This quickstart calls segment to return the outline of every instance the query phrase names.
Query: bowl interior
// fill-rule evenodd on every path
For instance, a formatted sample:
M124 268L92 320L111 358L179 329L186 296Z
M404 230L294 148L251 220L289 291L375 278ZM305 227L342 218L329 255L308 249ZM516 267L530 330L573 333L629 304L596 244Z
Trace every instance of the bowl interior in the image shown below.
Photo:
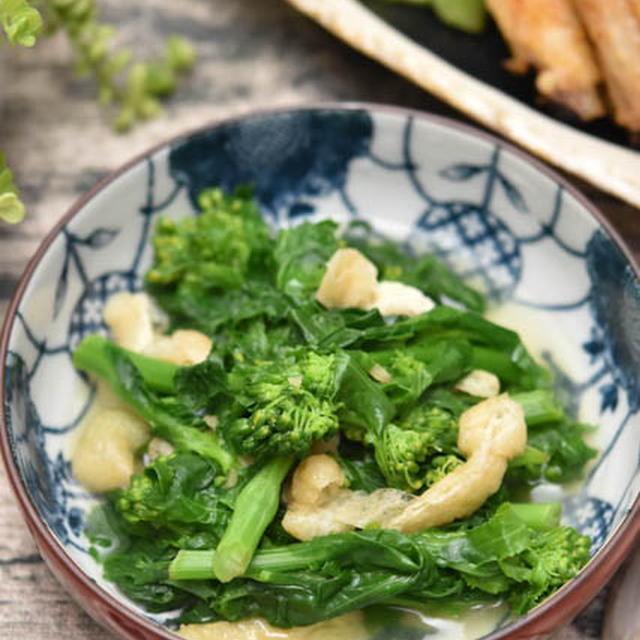
M138 289L151 257L148 240L158 214L177 218L193 214L198 193L205 186L252 184L265 217L276 226L329 217L345 222L355 217L370 221L378 230L420 251L433 251L490 294L502 321L522 329L525 342L556 371L558 384L580 418L599 425L590 442L602 452L583 482L561 491L550 485L539 490L540 498L562 497L566 521L592 537L594 554L604 545L627 514L639 491L640 393L636 372L640 363L640 284L627 258L581 200L524 157L496 143L440 121L392 110L323 108L265 114L214 126L153 152L127 168L83 204L46 247L29 280L11 323L5 370L5 416L14 462L35 508L50 531L84 572L118 599L127 601L102 580L82 534L83 522L94 500L72 478L69 460L75 431L92 400L93 390L73 368L70 355L80 339L93 332L107 333L100 316L106 298L117 291Z

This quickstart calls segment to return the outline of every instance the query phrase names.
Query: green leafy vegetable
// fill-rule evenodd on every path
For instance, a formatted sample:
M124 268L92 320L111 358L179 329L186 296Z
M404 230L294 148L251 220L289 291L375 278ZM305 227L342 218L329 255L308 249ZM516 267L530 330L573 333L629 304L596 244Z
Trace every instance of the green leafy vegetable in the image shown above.
M337 236L338 225L331 221L325 221L317 224L306 222L297 227L280 231L278 235L274 256L277 266L276 280L278 288L286 293L299 303L313 296L321 281L326 268L326 264L333 254L339 247Z
M544 389L539 389L531 391L511 394L514 399L521 404L525 415L528 428L551 423L557 423L563 421L566 417L565 410L552 392Z
M265 258L271 243L269 231L254 203L243 196L241 192L228 197L219 188L203 191L198 199L203 212L197 217L190 217L178 222L163 217L157 222L153 242L155 253L155 263L145 278L150 285L161 287L173 287L177 296L210 295L219 290L238 288L245 281L249 270L257 272L264 267Z
M353 490L362 491L369 493L386 486L386 481L377 464L374 456L371 450L349 440L345 438L339 442L337 459L345 475L347 487Z
M338 397L341 402L340 410L338 415L346 435L356 434L356 439L363 439L368 436L373 439L380 437L385 427L393 418L396 412L394 404L386 395L382 386L374 381L362 366L356 356L350 354L342 376Z
M175 537L173 544L183 545L185 536L198 534L205 537L207 545L216 545L229 521L234 501L230 499L230 492L223 492L220 488L218 466L203 457L190 453L178 453L165 458L160 458L149 463L141 474L133 477L129 487L116 492L111 496L118 511L129 525L129 529L138 533L147 532L150 537L162 535L168 540Z
M461 340L446 340L438 341L424 340L392 350L385 349L356 352L362 366L370 373L376 366L381 367L390 377L390 381L383 383L384 391L394 403L398 409L415 404L430 385L456 381L470 371L473 352L468 342Z
M226 323L234 324L257 317L265 316L276 318L284 316L288 308L285 298L269 281L273 268L273 242L270 231L246 190L239 190L229 197L219 189L209 189L201 193L199 200L203 212L197 217L190 217L176 223L164 217L158 220L153 240L154 262L146 277L147 288L170 315L176 325L187 324L211 334L220 326Z
M565 483L579 479L587 463L597 455L597 451L586 444L583 437L594 428L570 418L553 394L548 390L535 390L513 394L513 398L520 403L524 411L528 429L528 448L524 455L512 461L512 466L519 475L520 481L536 482L543 478L551 482Z
M378 325L364 328L353 342L354 346L362 347L372 350L384 348L385 343L400 341L415 349L428 348L431 344L445 340L462 340L467 342L473 347L470 367L490 371L499 377L504 387L511 391L541 389L549 388L551 383L551 374L547 369L537 364L526 350L517 333L489 321L474 313L462 311L445 305L437 306L431 311L412 318L402 319L392 324Z
M392 424L386 426L381 437L373 442L376 460L389 486L414 491L431 484L445 473L462 463L462 459L452 454L445 456L439 455L443 450L438 438L442 435L442 440L451 439L451 445L447 447L447 452L455 449L455 438L457 434L457 425L448 414L440 416L436 414L428 427L408 429Z
M584 434L592 430L589 426L567 419L559 423L545 425L531 430L528 439L530 446L545 453L549 459L542 465L541 471L545 478L552 482L567 482L579 479L587 462L596 457L597 451L586 444L583 439Z
M559 524L560 505L511 504L541 480L560 482L578 478L594 452L582 439L588 427L574 421L554 395L550 372L531 358L517 334L479 316L486 302L436 258L410 255L361 224L351 225L341 237L334 222L307 223L272 234L246 188L229 195L210 188L200 195L201 215L178 222L160 218L154 234L154 260L145 285L169 315L171 327L195 327L211 336L214 345L205 362L185 368L125 350L98 335L85 338L75 351L74 362L80 370L102 377L128 406L149 423L153 434L172 443L173 454L151 461L91 517L87 528L95 556L104 560L105 577L150 611L168 611L180 606L184 623L263 617L277 626L307 625L363 606L454 606L504 598L518 614L531 609L577 573L589 556L589 539ZM456 383L477 367L495 373L503 390L522 406L529 432L525 453L511 460L501 488L468 518L410 535L372 527L297 543L284 528L283 483L294 464L323 447L342 467L347 489L369 493L389 487L416 494L441 480L466 461L457 446L459 417L482 399L457 390ZM439 302L453 300L464 309L440 305L416 317L383 317L378 310L326 309L314 299L332 253L344 245L356 246L374 261L382 278L395 279L419 288Z
M339 425L336 413L338 405L335 399L346 362L345 355L321 355L304 349L288 359L277 361L262 361L255 364L237 364L228 377L229 391L235 400L234 405L224 414L219 427L227 439L242 453L254 455L291 455L302 456L309 453L315 440L329 439L337 433Z
M125 350L112 343L91 337L81 342L74 353L74 365L80 370L98 375L108 381L113 391L138 414L149 423L155 435L170 442L179 451L186 451L199 454L206 459L216 462L223 473L227 473L233 466L234 456L200 418L172 396L164 397L154 392L145 382L143 376Z
M306 542L259 550L247 568L244 578L224 584L208 581L214 577L215 551L181 551L168 563L166 553L153 560L144 547L114 554L105 562L107 577L127 586L135 581L137 589L128 588L129 595L140 592L146 604L150 595L145 586L155 583L160 588L155 601L179 601L181 590L198 593L205 600L212 619L238 620L259 615L278 627L306 625L369 605L380 605L402 599L403 603L417 605L426 599L433 601L445 600L453 594L481 600L503 595L517 613L526 611L576 574L589 558L589 539L570 528L557 525L558 505L512 505L505 502L486 522L468 529L449 531L430 530L417 534L404 534L390 530L369 530L326 536ZM196 614L193 610L182 617L192 620ZM121 561L126 553L129 563ZM169 595L161 587L172 590Z

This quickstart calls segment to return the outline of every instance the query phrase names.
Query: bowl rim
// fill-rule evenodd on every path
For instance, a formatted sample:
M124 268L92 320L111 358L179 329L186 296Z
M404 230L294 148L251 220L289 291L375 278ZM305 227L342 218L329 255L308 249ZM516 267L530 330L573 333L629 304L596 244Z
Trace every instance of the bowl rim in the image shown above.
M452 118L402 106L356 101L323 101L252 110L234 116L217 118L162 141L139 153L99 181L86 193L75 201L61 217L41 242L25 268L7 308L0 337L0 450L9 481L29 530L39 546L43 543L54 552L66 574L67 582L64 586L76 600L75 589L89 594L157 638L164 640L174 640L180 636L127 607L87 575L73 560L39 515L23 482L14 457L5 416L6 398L6 363L8 348L17 310L34 273L50 246L61 231L92 199L129 170L163 149L221 126L294 113L325 111L362 111L408 117L438 125L495 145L509 152L561 186L579 202L609 235L628 263L636 278L640 280L640 266L629 248L609 221L583 193L555 170L520 148L487 131ZM575 616L595 597L622 562L640 533L640 492L611 537L576 577L531 611L507 626L485 635L484 640L531 637L531 633L548 633Z

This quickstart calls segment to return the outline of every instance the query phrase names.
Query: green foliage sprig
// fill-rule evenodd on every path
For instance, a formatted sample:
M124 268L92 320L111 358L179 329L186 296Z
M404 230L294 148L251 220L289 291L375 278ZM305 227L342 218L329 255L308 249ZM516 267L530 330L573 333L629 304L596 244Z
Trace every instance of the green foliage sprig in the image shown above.
M160 58L146 62L136 61L127 48L116 48L111 45L116 29L99 21L95 0L39 0L36 8L26 0L0 0L0 24L9 45L34 46L45 24L49 34L61 29L68 38L76 58L75 69L81 77L93 76L97 85L97 97L100 105L118 107L113 123L117 132L126 132L137 122L157 116L161 110L160 99L175 91L178 76L192 67L195 60L195 51L186 39L174 34L166 40L164 53ZM23 218L25 209L9 171L0 155L0 219L15 223Z
M12 46L17 45L32 47L42 30L43 23L40 13L25 0L0 0L0 25L7 41ZM11 171L7 168L4 155L0 152L0 220L11 223L16 223L22 220L24 216L25 208L19 197L18 190L14 183ZM0 34L0 47L4 41Z
M0 219L10 223L16 223L22 220L25 211L23 203L19 199L18 191L13 181L12 173L6 166L4 155L0 152Z
M6 38L11 45L21 45L27 47L32 47L35 43L38 36L42 30L42 18L37 9L32 6L25 0L0 0L0 23L5 34Z
M135 61L129 49L112 47L112 40L116 29L99 21L95 0L47 0L43 5L49 31L62 30L67 35L76 57L76 70L81 77L94 76L98 89L98 102L103 106L116 105L121 108L113 123L118 132L127 131L138 121L155 117L160 111L159 98L166 96L175 90L178 74L191 68L195 59L195 52L186 39L175 35L167 39L163 57L147 62Z

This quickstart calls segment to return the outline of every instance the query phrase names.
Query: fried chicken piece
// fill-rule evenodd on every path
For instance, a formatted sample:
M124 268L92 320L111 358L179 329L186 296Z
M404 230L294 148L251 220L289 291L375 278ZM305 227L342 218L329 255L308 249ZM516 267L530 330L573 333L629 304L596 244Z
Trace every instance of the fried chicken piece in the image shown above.
M487 0L487 7L493 16L510 47L513 56L506 66L512 71L523 74L531 65L539 71L536 83L538 91L543 95L575 112L582 120L590 120L604 115L605 109L597 89L602 79L585 31L578 18L570 0ZM593 4L598 4L600 0L595 0Z
M640 0L574 0L575 7L586 28L595 47L613 109L615 122L634 131L640 131Z

